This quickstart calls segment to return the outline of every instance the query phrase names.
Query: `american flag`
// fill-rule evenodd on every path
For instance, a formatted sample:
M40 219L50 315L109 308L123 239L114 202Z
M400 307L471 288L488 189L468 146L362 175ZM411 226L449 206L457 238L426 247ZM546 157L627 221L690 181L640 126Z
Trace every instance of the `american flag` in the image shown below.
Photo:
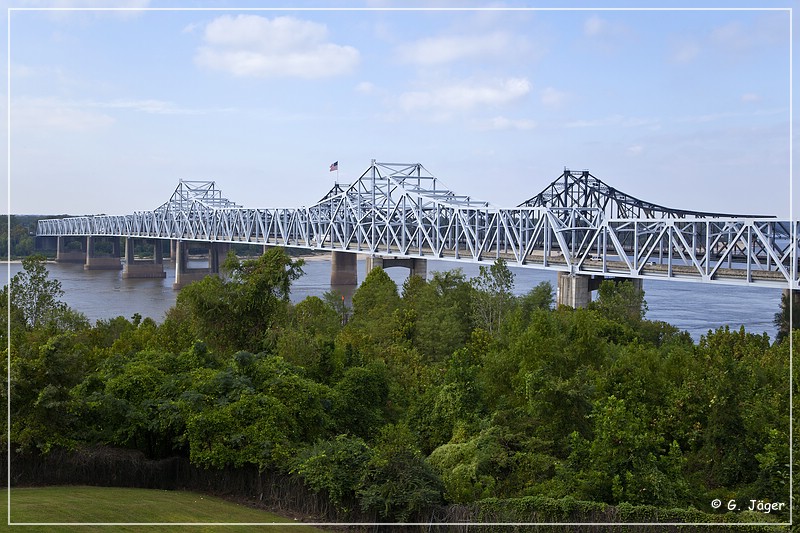
M338 160L330 165L330 171L338 171Z

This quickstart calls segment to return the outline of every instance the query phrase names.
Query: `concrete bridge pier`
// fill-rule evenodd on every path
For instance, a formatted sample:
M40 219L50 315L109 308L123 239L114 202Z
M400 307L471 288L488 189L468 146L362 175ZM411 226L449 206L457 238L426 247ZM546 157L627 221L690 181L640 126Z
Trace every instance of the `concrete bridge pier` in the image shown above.
M558 272L556 306L564 305L574 308L586 308L592 300L591 292L597 290L602 282L607 279L618 281L629 281L633 283L635 288L639 290L643 290L643 280L638 278L618 278L598 276L592 276L572 274L567 272Z
M226 243L213 242L208 244L208 266L204 267L196 268L188 266L188 241L177 241L175 248L175 266L176 276L173 285L173 289L178 290L191 283L202 279L208 275L217 275L220 271L220 265L222 264L230 249L230 244Z
M416 275L426 279L427 277L427 260L418 258L385 258L377 256L369 256L366 260L366 269L367 273L376 267L380 267L384 269L394 267L403 267L410 269L410 275Z
M72 237L58 236L56 246L56 261L59 262L86 263L86 244L85 239ZM69 248L69 243L76 242L80 244L80 250L74 250Z
M34 236L34 251L39 252L57 250L58 246L58 241L59 237L53 236Z
M120 252L121 246L120 237L110 237L88 236L86 239L86 260L84 266L84 270L117 270L122 269L122 263L120 257ZM96 251L96 244L105 240L111 243L111 254Z
M357 261L357 254L348 252L331 251L331 286L357 286L358 282Z
M134 248L136 241L133 237L126 238L125 251L125 263L122 276L127 279L138 278L166 278L166 273L163 266L163 254L160 240L156 239L150 240L153 244L153 259L149 261L147 260L136 260L134 254Z

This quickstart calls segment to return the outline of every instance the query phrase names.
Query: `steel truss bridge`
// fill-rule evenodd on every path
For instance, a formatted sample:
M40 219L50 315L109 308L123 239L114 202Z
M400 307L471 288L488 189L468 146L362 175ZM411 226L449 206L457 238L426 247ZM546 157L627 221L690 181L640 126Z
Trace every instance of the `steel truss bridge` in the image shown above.
M566 171L539 194L514 207L498 207L449 190L420 164L373 163L352 185L335 185L321 200L305 208L246 208L227 200L213 182L181 181L168 202L153 210L118 216L100 215L44 220L38 223L37 236L106 236L229 243L246 243L363 254L387 258L410 258L490 263L501 257L511 266L552 270L576 275L673 280L798 289L798 222L780 221L770 216L723 214L672 209L634 198L609 186L586 171Z

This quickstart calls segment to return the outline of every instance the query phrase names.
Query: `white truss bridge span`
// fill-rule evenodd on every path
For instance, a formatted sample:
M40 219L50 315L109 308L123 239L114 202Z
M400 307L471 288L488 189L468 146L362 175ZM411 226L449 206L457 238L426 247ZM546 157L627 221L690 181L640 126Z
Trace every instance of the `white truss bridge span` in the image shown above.
M722 214L671 209L634 198L603 183L586 171L566 171L538 195L515 207L500 207L452 192L420 164L373 163L352 185L335 185L321 200L305 208L245 208L224 198L214 182L181 181L169 201L154 210L124 215L99 215L43 220L38 223L37 237L100 236L228 243L246 243L363 254L375 257L491 263L501 257L511 266L552 270L575 275L654 279L798 289L798 223L765 216Z

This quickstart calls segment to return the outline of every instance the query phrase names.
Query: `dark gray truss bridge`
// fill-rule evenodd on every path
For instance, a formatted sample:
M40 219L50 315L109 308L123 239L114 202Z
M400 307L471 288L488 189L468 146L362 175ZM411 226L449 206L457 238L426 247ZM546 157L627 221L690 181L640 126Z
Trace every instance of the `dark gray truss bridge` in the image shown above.
M565 169L561 176L554 181L537 195L519 205L527 207L595 207L602 210L607 218L614 219L691 218L776 218L769 215L749 215L705 212L671 208L638 199L609 185L592 175L588 170L576 171Z

